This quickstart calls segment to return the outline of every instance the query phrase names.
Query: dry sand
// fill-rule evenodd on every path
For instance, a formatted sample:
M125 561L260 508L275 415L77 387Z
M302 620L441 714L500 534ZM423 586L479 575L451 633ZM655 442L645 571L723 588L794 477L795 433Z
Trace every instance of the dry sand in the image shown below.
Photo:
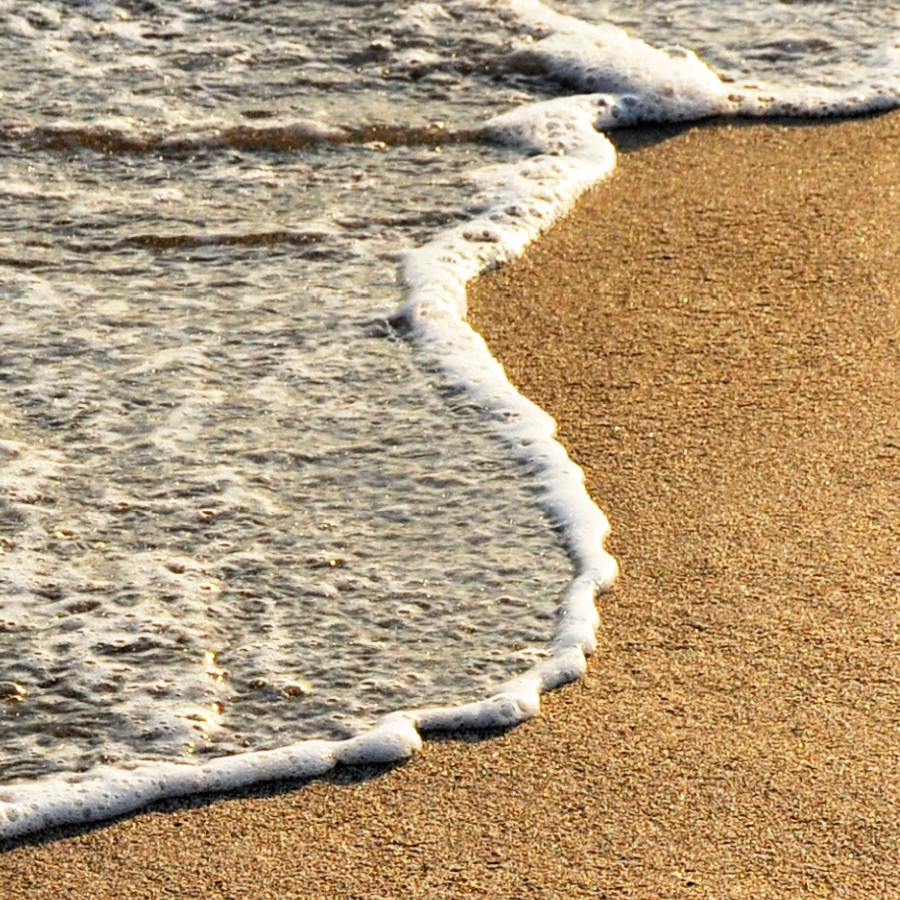
M829 125L695 127L665 139L660 131L625 136L619 170L518 262L481 280L473 289L472 316L519 387L559 419L561 440L585 469L592 494L611 517L622 580L602 601L600 643L585 680L545 697L543 717L491 740L432 741L411 764L379 773L351 771L285 792L190 801L87 831L21 844L0 857L0 898L23 898L470 898L900 898L900 133L900 114Z

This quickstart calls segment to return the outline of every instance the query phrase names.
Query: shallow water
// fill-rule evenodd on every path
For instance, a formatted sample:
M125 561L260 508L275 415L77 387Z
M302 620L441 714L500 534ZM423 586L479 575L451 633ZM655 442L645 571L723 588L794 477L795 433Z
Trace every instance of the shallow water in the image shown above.
M500 725L534 714L533 693L577 675L591 644L594 588L610 580L602 552L605 521L586 496L540 413L521 404L461 322L466 277L518 250L612 165L612 150L590 127L748 111L853 112L877 84L882 109L897 97L897 16L873 4L731 4L560 2L560 11L619 24L652 41L695 48L726 84L691 56L660 54L623 35L557 19L536 3L273 2L250 9L225 2L147 2L0 4L3 109L0 130L0 263L4 276L0 325L0 780L8 785L53 785L65 773L104 785L88 819L132 807L150 794L133 767L248 757L319 737L339 741L368 730L387 712L502 698L458 721ZM386 729L387 738L341 755L317 743L282 771L315 773L342 759L402 756L417 738ZM31 805L0 795L16 830L67 819L74 807L64 795L48 813L50 790ZM154 796L211 786L204 770L186 789L174 774L150 775ZM457 722L450 714L421 714L417 727ZM582 90L610 95L530 105ZM406 299L407 335L394 313ZM510 683L544 661L540 676Z
M527 484L487 423L433 371L424 371L384 321L400 301L396 255L462 217L470 169L511 157L509 150L444 139L435 99L454 88L447 78L399 78L385 71L386 55L419 53L426 16L379 34L357 4L280 4L234 17L232 4L34 6L25 17L7 13L4 54L11 107L0 162L4 269L3 516L2 677L27 689L27 701L4 708L4 779L17 779L133 758L260 750L307 737L345 738L394 708L468 700L530 665L552 636L554 611L571 567ZM335 125L360 128L373 121L406 128L407 145L342 134ZM472 100L453 110L462 122L473 119Z
M285 737L342 737L398 706L466 700L524 666L533 643L547 642L568 564L533 497L487 424L449 394L438 373L418 370L410 347L384 324L398 297L390 249L440 224L441 216L420 195L411 203L377 184L385 169L408 192L418 179L432 191L452 184L471 149L455 147L419 160L419 150L386 150L394 159L372 167L373 151L342 146L306 150L286 161L219 150L165 162L80 152L14 185L36 197L40 218L19 217L3 335L8 366L4 371L4 535L2 623L11 652L3 676L30 690L4 740L10 774L33 775L60 766L214 746L217 752L272 745ZM370 185L361 203L326 204L340 182ZM503 618L485 629L486 606L511 593ZM213 651L229 677L210 677L203 660ZM408 222L388 226L375 195ZM284 696L295 682L306 686L302 695Z
M843 89L900 72L900 10L894 4L868 0L801 2L794 0L729 0L713 3L694 0L561 0L554 7L563 12L594 22L609 22L623 28L652 44L663 47L678 45L694 51L718 74L729 81L753 80L786 87L798 85Z

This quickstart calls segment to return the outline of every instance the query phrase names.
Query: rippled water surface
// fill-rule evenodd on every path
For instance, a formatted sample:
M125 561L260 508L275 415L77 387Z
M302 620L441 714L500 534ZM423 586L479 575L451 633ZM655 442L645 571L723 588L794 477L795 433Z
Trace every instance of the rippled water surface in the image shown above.
M800 85L845 89L857 83L864 85L874 76L900 72L900 7L895 3L876 0L723 0L714 3L692 0L559 0L555 8L593 22L611 22L659 46L678 45L694 51L721 76L733 80L765 81L773 85L793 86Z
M482 118L490 72L463 75L499 38L472 38L466 23L428 6L405 21L399 4L284 3L237 9L233 3L7 5L3 27L4 139L0 145L0 263L4 271L0 416L0 518L4 553L0 562L0 679L26 688L25 702L2 704L4 778L17 778L131 758L261 749L311 736L344 737L394 708L467 700L531 664L553 632L553 611L571 569L532 493L482 415L415 359L413 347L393 334L385 321L399 300L397 256L463 215L474 190L466 172L511 157L508 151L446 136ZM440 53L428 49L433 21L441 24Z

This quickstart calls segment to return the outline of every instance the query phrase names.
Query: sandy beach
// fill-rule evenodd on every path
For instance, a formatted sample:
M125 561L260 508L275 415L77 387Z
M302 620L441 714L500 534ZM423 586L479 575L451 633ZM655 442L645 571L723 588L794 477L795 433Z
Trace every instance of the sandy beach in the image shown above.
M622 576L612 593L600 598L599 647L583 680L546 696L541 717L502 735L430 740L420 756L392 770L345 770L309 784L271 786L240 797L191 798L110 824L25 840L0 855L1 900L77 898L508 898L900 898L900 214L900 113L878 118L822 124L715 124L614 135L621 151L618 169L517 261L471 286L471 317L520 390L556 417L561 441L584 470L591 493L610 518Z

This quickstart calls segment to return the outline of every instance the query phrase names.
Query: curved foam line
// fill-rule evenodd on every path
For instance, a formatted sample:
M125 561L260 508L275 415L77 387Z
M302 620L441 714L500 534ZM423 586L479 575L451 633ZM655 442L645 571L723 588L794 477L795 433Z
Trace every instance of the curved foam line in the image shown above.
M582 472L554 439L555 422L513 388L481 337L465 323L465 283L480 272L518 254L544 227L567 211L580 193L613 170L616 156L611 144L592 127L599 109L597 97L543 103L489 122L482 136L545 152L509 166L497 167L484 176L483 214L405 256L407 299L397 313L411 328L418 346L495 419L515 455L536 469L545 507L561 529L578 571L565 593L550 654L525 673L498 686L488 698L455 707L435 707L397 712L382 717L371 730L345 741L306 740L277 749L218 758L201 765L163 762L138 763L130 767L99 767L86 776L60 776L29 784L0 787L0 838L8 839L54 826L109 818L131 812L158 800L202 792L234 790L267 780L320 776L339 764L386 763L407 759L422 747L422 731L509 727L538 714L541 694L580 676L593 649L599 618L593 601L596 591L608 589L617 575L617 564L602 546L610 525L587 495Z
M609 128L638 124L696 120L717 115L751 117L801 117L808 118L865 115L900 107L900 61L894 49L893 61L877 79L839 89L810 86L786 87L762 83L726 84L692 51L676 48L665 50L656 48L610 24L593 24L554 11L539 0L507 0L511 11L530 33L531 41L512 54L511 63L531 72L537 71L574 91L587 93L604 92L613 95L598 127Z

